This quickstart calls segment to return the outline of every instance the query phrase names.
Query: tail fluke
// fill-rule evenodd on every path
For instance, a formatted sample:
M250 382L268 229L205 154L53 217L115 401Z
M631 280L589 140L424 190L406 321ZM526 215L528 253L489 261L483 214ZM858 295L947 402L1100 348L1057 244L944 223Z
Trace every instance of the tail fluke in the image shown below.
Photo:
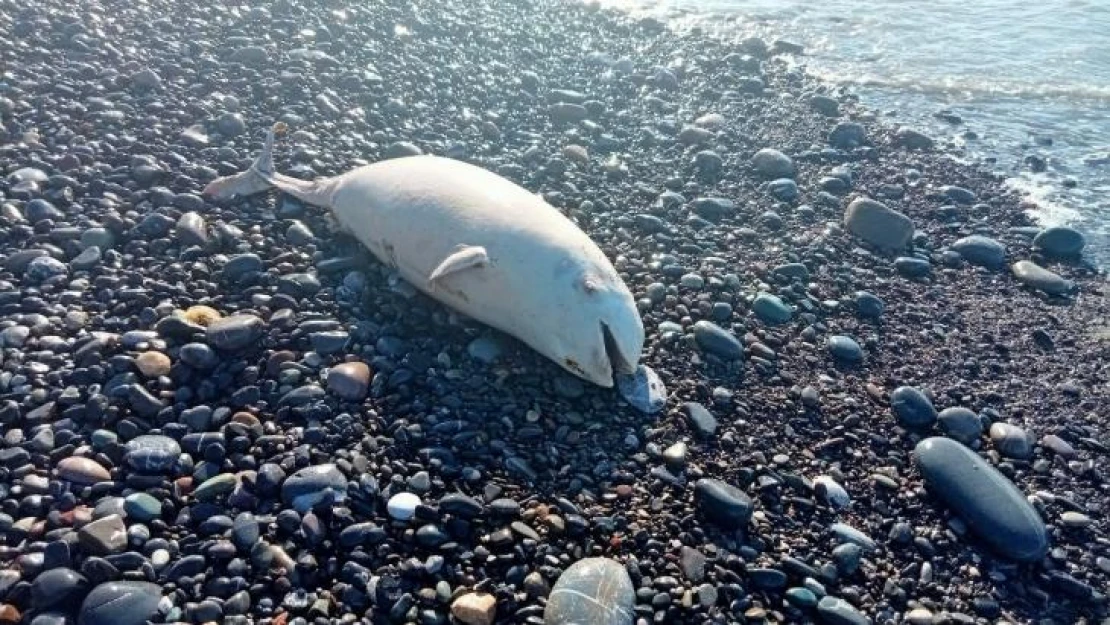
M224 199L236 196L246 196L256 194L267 190L275 186L274 176L273 151L275 134L284 132L286 127L284 123L278 122L267 131L263 150L252 164L250 168L238 174L217 178L208 183L202 193L206 196L215 199Z

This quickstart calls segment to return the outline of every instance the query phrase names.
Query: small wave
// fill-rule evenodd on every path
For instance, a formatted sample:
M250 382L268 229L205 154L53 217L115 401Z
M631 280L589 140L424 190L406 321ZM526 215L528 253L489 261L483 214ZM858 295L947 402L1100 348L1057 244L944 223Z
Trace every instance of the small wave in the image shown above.
M1061 99L1090 101L1096 103L1110 103L1110 85L1060 84L1034 84L1000 81L989 81L982 77L960 77L933 79L921 76L883 76L871 74L854 74L829 69L809 68L809 73L815 77L830 83L866 87L903 90L933 94L996 98L1000 97L1011 97L1017 99Z

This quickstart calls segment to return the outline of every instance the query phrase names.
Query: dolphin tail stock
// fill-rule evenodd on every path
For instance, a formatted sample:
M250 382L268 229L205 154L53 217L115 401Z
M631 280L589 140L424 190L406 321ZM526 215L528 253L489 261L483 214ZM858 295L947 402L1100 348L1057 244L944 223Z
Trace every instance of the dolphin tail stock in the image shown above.
M207 184L202 194L213 199L223 199L253 195L274 188L287 193L309 204L320 206L330 206L330 186L327 178L314 181L301 180L275 172L273 160L273 149L276 135L284 133L287 127L283 122L277 122L267 131L263 149L249 168L241 173L216 178Z

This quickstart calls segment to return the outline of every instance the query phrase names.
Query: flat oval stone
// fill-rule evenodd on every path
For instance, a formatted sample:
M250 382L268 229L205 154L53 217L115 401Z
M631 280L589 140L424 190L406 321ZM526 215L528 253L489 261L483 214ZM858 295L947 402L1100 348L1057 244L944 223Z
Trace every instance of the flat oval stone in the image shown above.
M162 595L162 587L149 582L131 581L113 581L103 583L95 587L85 599L78 614L77 625L143 625L156 614Z
M895 389L890 398L891 408L900 424L909 428L925 428L930 427L936 422L938 415L932 403L925 394L916 388L908 386L902 386Z
M75 605L81 600L89 582L81 575L70 568L54 568L39 574L35 579L31 587L31 604L37 610L44 610L57 606Z
M1033 240L1033 246L1053 256L1071 256L1078 255L1085 246L1085 237L1075 229L1067 227L1050 227L1037 234Z
M904 214L890 208L878 201L865 197L851 201L845 212L844 223L848 231L878 248L900 250L908 244L913 235L914 225L911 219Z
M1062 295L1071 292L1074 288L1074 283L1061 277L1057 274L1030 261L1024 260L1013 263L1011 270L1017 280L1026 286L1043 291L1052 295Z
M347 489L347 480L334 464L323 464L303 468L285 480L281 490L282 498L285 503L292 506L302 514L307 512L316 505L329 497L336 503L345 500Z
M831 355L835 358L842 361L850 363L858 363L862 361L864 357L862 349L854 339L843 335L835 335L830 337L827 342L827 347Z
M1026 459L1032 456L1033 450L1033 440L1024 429L1011 423L997 422L991 425L989 435L994 447L1004 456L1020 459Z
M927 484L982 540L1003 556L1018 561L1037 561L1044 557L1048 549L1048 540L1045 525L1036 511L1016 486L982 458L958 442L942 437L932 437L919 442L914 451L915 462Z
M752 311L758 318L769 325L779 325L789 322L792 317L793 311L781 299L774 295L766 293L761 293L752 301Z
M977 414L967 408L959 407L952 407L944 410L938 415L938 421L942 430L950 437L966 445L970 445L982 435L982 422Z
M177 441L163 435L140 435L127 443L125 458L126 462L137 470L153 473L163 473L169 471L177 460L181 453L181 448Z
M854 294L856 310L859 315L869 318L877 318L881 317L885 307L883 300L871 293L866 291L859 291Z
M439 508L441 512L465 518L473 518L478 516L482 513L483 508L480 502L473 498L461 493L451 493L442 497L439 501Z
M702 404L695 402L687 402L683 404L683 409L687 416L690 424L697 434L703 438L709 438L715 435L718 427L718 421L708 409Z
M707 352L714 354L726 360L743 360L744 353L742 344L732 333L709 321L702 320L695 323L692 328L694 337L699 347Z
M853 606L841 598L830 595L826 595L818 602L817 609L821 622L831 625L872 625L872 620L861 613Z
M927 276L931 274L932 268L931 264L927 260L915 257L909 257L903 256L895 259L894 264L896 270L904 276L914 278Z
M695 503L698 509L710 520L728 529L739 529L746 526L752 515L754 508L753 502L743 491L720 480L712 478L704 478L697 481L695 485Z
M560 575L550 592L544 614L543 625L631 625L634 621L635 589L625 567L613 560L606 558L587 558L575 562Z
M57 471L60 478L79 484L92 484L110 481L111 477L109 471L92 459L76 456L70 456L59 461L57 465Z
M1004 245L994 239L980 235L972 235L960 239L952 244L952 249L958 253L969 263L987 267L997 267L1002 265L1005 259L1006 250Z
M640 363L633 374L618 374L614 376L619 393L632 407L646 414L653 414L659 412L666 404L668 396L667 390L662 380L652 368Z
M261 337L265 329L265 322L257 316L248 314L236 314L216 320L209 324L206 331L206 341L215 348L230 351L242 349L255 342Z
M408 521L414 517L416 509L422 502L419 496L413 493L405 492L401 492L392 496L387 503L387 511L392 518L399 521Z
M340 398L355 401L360 401L366 397L369 388L370 378L370 368L363 362L347 362L336 365L329 370L327 381L327 390Z

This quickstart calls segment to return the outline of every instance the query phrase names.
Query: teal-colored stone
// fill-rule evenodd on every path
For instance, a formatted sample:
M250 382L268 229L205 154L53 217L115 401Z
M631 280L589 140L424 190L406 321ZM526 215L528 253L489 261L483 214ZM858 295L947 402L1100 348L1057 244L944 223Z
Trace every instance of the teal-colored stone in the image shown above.
M155 498L147 493L139 492L127 496L124 500L124 509L129 519L131 519L141 522L147 522L161 516L162 506L160 502Z

